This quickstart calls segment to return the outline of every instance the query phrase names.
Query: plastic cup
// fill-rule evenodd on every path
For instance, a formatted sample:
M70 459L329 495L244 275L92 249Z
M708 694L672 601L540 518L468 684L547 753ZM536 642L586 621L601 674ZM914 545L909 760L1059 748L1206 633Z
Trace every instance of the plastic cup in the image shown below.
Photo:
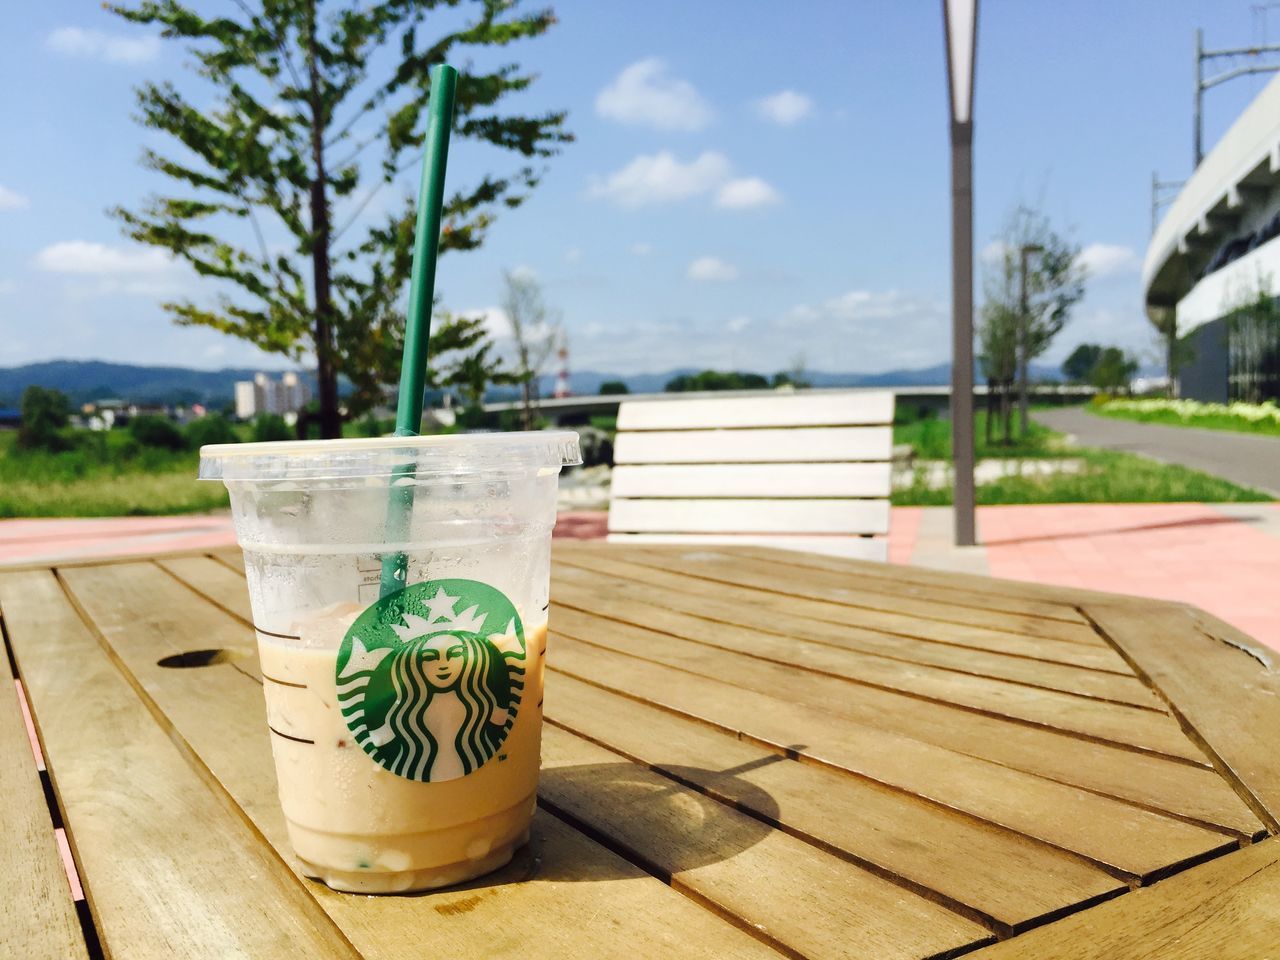
M217 445L201 448L200 477L225 481L245 562L279 791L290 839L305 873L336 889L364 893L401 892L453 885L504 865L528 838L539 768L551 535L560 467L580 463L577 434L569 432L520 433ZM379 596L382 556L404 554L407 586ZM409 514L389 509L393 485L414 487Z

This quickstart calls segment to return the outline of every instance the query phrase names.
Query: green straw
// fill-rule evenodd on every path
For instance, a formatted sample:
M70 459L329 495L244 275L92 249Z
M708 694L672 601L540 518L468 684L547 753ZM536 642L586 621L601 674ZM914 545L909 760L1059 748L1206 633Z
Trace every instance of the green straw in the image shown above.
M432 68L424 160L418 206L401 375L394 435L400 437L417 436L421 424L437 258L439 245L448 146L453 118L458 71L443 63ZM416 462L398 465L392 473L392 485L385 528L386 542L397 542L407 536L413 505L415 487L410 479L416 473ZM399 552L382 556L380 594L384 597L406 585L407 555Z

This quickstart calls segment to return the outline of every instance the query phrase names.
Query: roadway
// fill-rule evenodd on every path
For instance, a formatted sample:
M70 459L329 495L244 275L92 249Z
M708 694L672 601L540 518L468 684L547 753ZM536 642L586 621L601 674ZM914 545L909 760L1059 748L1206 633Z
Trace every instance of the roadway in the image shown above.
M1235 432L1157 425L1094 415L1077 406L1036 412L1034 419L1053 429L1074 436L1080 445L1136 453L1163 462L1177 464L1217 476L1242 486L1251 487L1280 498L1280 438Z

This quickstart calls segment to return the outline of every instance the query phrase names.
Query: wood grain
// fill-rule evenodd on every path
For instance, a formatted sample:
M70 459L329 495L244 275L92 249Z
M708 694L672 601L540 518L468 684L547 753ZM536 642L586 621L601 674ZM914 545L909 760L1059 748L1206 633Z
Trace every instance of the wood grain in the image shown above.
M1045 658L1061 660L1072 648L1081 658L1079 665L1096 665L1126 673L1131 672L1123 658L1099 639L1087 643L1025 634L999 627L927 619L888 608L893 601L880 599L883 608L859 607L812 599L776 591L778 587L802 590L807 571L776 571L768 590L754 589L729 582L696 578L678 571L660 569L660 561L637 563L627 560L634 548L606 544L586 548L555 543L552 555L557 564L575 567L642 583L653 589L743 605L789 617L798 616L921 639L1016 652L1043 650ZM1042 621L1056 627L1069 627L1073 625Z
M770 562L689 549L676 555L671 550L652 555L639 550L631 555L635 563L646 564L667 572L815 601L829 605L888 612L945 623L964 624L1015 633L1026 636L1096 645L1103 642L1088 625L993 609L968 607L925 597L911 597L876 591L873 587L862 588L855 579L809 569L799 576L780 576L778 567Z
M754 640L785 640L796 653L796 663L857 677L857 665L867 661L865 655L891 660L903 671L939 669L945 671L1021 683L1029 686L1161 710L1162 702L1136 677L1079 668L1063 664L888 635L801 618L782 620L753 616L749 607L649 591L639 584L596 576L571 568L557 567L553 572L553 593L559 605L712 645L745 650L742 644Z
M1015 930L1055 913L1128 888L1121 882L1085 862L1049 847L870 782L811 764L800 763L706 725L694 723L665 711L625 699L616 694L557 673L550 679L547 712L549 720L759 817L862 863L869 864L919 890L931 891L992 920L997 929Z
M691 955L759 960L778 956L773 950L550 816L536 817L533 844L503 871L461 888L414 897L352 897L298 877L298 881L368 960L400 960L407 944L428 939L442 956L490 956L507 954L554 960L576 955L605 957L666 956L687 946ZM179 637L199 637L198 646L240 649L254 638L250 628L148 563L68 570L68 584L98 626L138 688L172 726L171 735L198 757L279 856L297 871L278 804L261 688L237 663L223 663L196 670L165 670L154 663ZM208 573L208 567L193 565L181 567L184 574Z
M1269 839L1094 908L974 954L984 960L1042 960L1066 956L1078 960L1271 960L1280 956L1280 840Z
M753 926L796 954L815 959L872 956L886 960L916 960L991 939L986 929L857 867L594 744L552 726L544 730L540 798L671 879L671 883Z
M1221 834L1043 778L858 723L848 715L796 703L574 641L558 633L553 619L549 667L752 739L776 750L791 752L913 794L1076 853L1130 876L1148 876L1172 865L1235 846L1235 841Z
M37 960L87 960L87 950L56 841L53 824L21 713L16 686L7 663L0 659L0 756L0 796L4 796L4 841L0 845L0 873L5 893L0 899L0 944L15 956Z
M357 955L261 839L198 776L80 620L51 572L0 574L0 602L20 670L27 688L85 891L102 944L110 956L136 958L233 956L260 957L353 957ZM75 572L118 569L78 567Z
M1207 614L1180 605L1116 600L1109 604L1091 604L1086 609L1102 629L1173 706L1174 710L1205 744L1231 780L1242 790L1273 832L1280 830L1280 750L1276 750L1276 732L1280 730L1280 674L1271 651Z
M575 610L556 608L553 617L555 633L640 656L650 661L720 679L734 685L840 713L852 702L863 702L876 688L903 696L900 710L911 711L911 697L1013 719L1078 736L1139 748L1152 753L1206 765L1205 755L1185 737L1176 720L1162 713L1012 683L874 657L797 644L763 634L739 633L737 645L722 647L696 643Z

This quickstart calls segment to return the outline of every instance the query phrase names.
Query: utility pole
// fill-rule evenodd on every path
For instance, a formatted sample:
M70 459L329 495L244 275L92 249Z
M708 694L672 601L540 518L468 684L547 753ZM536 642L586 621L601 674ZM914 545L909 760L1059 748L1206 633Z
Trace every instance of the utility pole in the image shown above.
M1151 186L1151 233L1154 234L1158 225L1160 212L1162 208L1172 202L1176 195L1169 192L1179 189L1184 185L1185 181L1160 181L1157 172L1153 171Z
M1043 246L1036 244L1027 244L1020 247L1020 313L1017 343L1017 353L1019 388L1018 406L1019 410L1020 434L1025 440L1029 426L1028 396L1029 390L1029 364L1030 308L1028 294L1028 259L1030 254L1043 252Z
M1280 63L1269 63L1253 62L1229 68L1218 74L1206 78L1204 68L1206 62L1223 59L1258 58L1268 54L1280 54L1280 44L1261 44L1251 47L1204 50L1202 29L1197 29L1195 47L1195 91L1193 113L1193 168L1198 167L1203 158L1203 97L1206 90L1242 76L1280 71Z

